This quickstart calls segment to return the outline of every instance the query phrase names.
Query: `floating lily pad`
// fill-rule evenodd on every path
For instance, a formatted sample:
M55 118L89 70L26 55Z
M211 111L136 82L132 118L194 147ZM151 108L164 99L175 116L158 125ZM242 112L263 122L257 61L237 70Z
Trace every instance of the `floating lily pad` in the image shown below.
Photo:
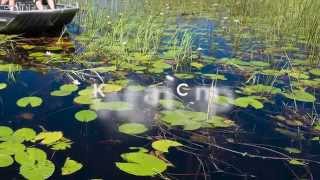
M315 102L316 100L315 96L309 93L302 90L294 90L290 93L283 93L284 96L290 99L303 102Z
M61 131L57 131L55 132L42 132L37 135L34 139L34 141L41 141L40 143L42 144L49 145L58 141L63 137L63 133Z
M196 62L192 62L190 65L193 67L196 67L194 68L200 69L204 67L205 66L201 63Z
M25 147L26 146L22 144L17 142L13 142L7 141L9 142L4 142L0 143L0 152L3 154L13 155L19 152L24 151Z
M50 94L51 96L55 96L62 97L68 96L72 93L70 92L58 90L54 90L56 91L52 91Z
M295 159L293 159L289 161L290 164L298 166L303 166L308 165L303 161Z
M141 134L147 131L148 130L146 126L142 124L138 123L128 123L124 124L121 124L123 125L119 126L118 130L123 133L131 135L134 135Z
M95 120L97 117L97 113L93 111L89 110L84 110L77 112L75 115L75 117L78 121L83 122L89 122Z
M83 166L82 164L76 161L71 159L68 157L65 162L63 167L62 168L62 175L69 175L74 173L80 170Z
M182 109L184 108L184 104L181 102L176 100L168 99L163 99L159 101L159 103L163 108L171 110L169 109Z
M5 83L0 83L0 90L2 90L6 88L7 86L7 84Z
M102 90L103 92L108 93L118 92L122 90L123 88L122 86L115 84L103 84L102 87L103 85Z
M36 136L36 132L33 129L29 128L21 128L14 132L13 136L14 136L21 139L23 141L29 141L33 140Z
M5 154L1 154L0 152L0 167L6 167L11 166L14 162L13 158L9 155Z
M291 154L300 154L301 152L299 149L295 148L286 147L285 150Z
M208 128L207 118L207 114L203 112L199 112L180 110L175 110L173 111L162 111L161 114L162 114L160 119L165 122L169 125L174 126L182 126L184 130L190 131L197 130L201 128Z
M61 86L60 87L61 92L62 91L69 92L74 92L78 90L78 86L74 84L66 84Z
M224 75L214 74L202 74L202 76L204 76L206 78L213 80L227 80L227 79Z
M94 103L95 102L93 98L89 96L82 95L80 96L76 96L78 97L74 98L74 102L78 104L89 105Z
M21 165L32 165L39 162L45 161L47 159L47 155L46 154L43 150L36 148L27 148L26 151L21 151L15 154L15 161Z
M261 84L256 84L258 85L252 85L246 86L243 88L242 89L243 93L247 95L258 94L262 93L273 94L281 93L281 89L271 86L269 86Z
M54 165L51 161L47 160L43 161L42 161L35 163L37 164L28 164L20 166L20 174L27 179L45 179L49 178L53 174L55 170L55 166Z
M5 126L0 126L0 137L5 137L9 136L13 134L13 130L9 127Z
M318 67L317 69L313 69L309 71L310 73L316 76L320 76L320 70Z
M154 176L162 173L166 170L168 165L163 161L152 155L145 153L139 152L135 152L133 153L126 153L121 155L122 159L126 161L125 163L121 162L117 162L116 165L119 169L129 174L131 174L137 176Z
M156 150L162 152L169 152L169 148L172 147L180 147L184 145L176 141L169 140L163 139L164 140L159 140L152 143L152 147Z
M17 105L20 107L28 107L26 106L36 107L41 106L42 102L43 102L41 98L39 97L32 96L30 97L26 97L22 98L17 101Z
M78 92L79 95L84 96L88 96L92 97L94 94L94 88L92 87L88 87Z
M189 73L191 74L183 73L177 73L175 74L174 75L174 76L180 79L193 79L195 77L194 74Z
M238 98L234 101L234 105L244 108L248 108L246 107L251 106L256 109L262 109L264 106L260 101L256 99L252 96L247 96L249 97L242 97Z
M69 148L71 148L72 141L68 139L63 137L64 138L62 138L58 141L52 144L50 144L50 149L57 151L61 150L65 150Z
M213 127L220 128L226 128L230 127L235 126L235 123L232 121L228 119L218 116L212 116L214 117L210 117L212 118L208 120L207 123L211 124Z
M0 72L14 72L21 71L22 69L21 65L15 64L0 64Z

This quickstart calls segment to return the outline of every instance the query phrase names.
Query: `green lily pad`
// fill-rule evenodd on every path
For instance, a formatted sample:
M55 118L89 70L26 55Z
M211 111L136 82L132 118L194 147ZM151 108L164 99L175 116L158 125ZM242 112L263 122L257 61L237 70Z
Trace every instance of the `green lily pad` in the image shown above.
M202 74L202 76L204 76L206 78L213 80L227 80L227 79L224 75L214 74Z
M50 149L57 151L61 150L65 150L69 148L71 148L72 142L72 141L68 139L63 137L64 138L62 138L58 141L52 144L50 144Z
M46 179L50 177L54 173L55 169L55 168L54 164L50 161L49 160L45 160L43 161L38 162L35 164L28 164L20 166L20 174L27 179L38 180L42 179Z
M90 87L88 87L78 92L79 95L82 96L88 96L92 97L94 94L94 88Z
M148 130L145 125L138 123L127 123L125 124L121 124L123 125L119 126L118 130L121 132L126 134L133 135L141 134L147 131Z
M73 101L78 104L87 105L93 104L95 102L95 98L94 100L93 98L89 96L82 95L80 96L75 97Z
M318 67L317 69L313 69L309 71L312 75L319 76L320 76L320 70Z
M21 71L22 69L21 65L15 64L0 64L0 72L14 72Z
M244 94L249 95L261 93L274 94L281 93L281 89L271 86L269 86L261 84L256 84L258 85L253 85L245 86L242 90Z
M17 137L21 139L23 140L21 141L29 141L33 140L36 137L36 133L33 129L29 128L21 128L14 132L13 136Z
M5 126L0 126L0 137L5 137L9 136L13 134L13 130L9 127Z
M5 83L0 83L0 90L2 90L6 88L7 86L7 84Z
M126 153L121 155L122 159L126 161L125 163L121 162L117 162L116 165L119 169L129 174L131 174L137 176L154 176L162 173L166 170L168 165L162 160L161 160L154 156L146 153L139 152L136 152L132 153Z
M53 91L49 94L52 96L63 97L68 96L72 93L70 92L60 90L56 90L54 91Z
M286 147L285 150L291 154L300 154L301 152L299 149L295 148Z
M298 166L303 166L308 165L303 161L295 159L293 159L289 161L290 164Z
M102 87L102 91L106 93L112 93L121 91L123 88L122 86L115 84L103 84Z
M9 155L5 154L1 154L0 152L0 167L7 167L11 166L14 162L13 158Z
M235 123L232 121L228 119L218 116L212 116L214 117L210 117L212 118L206 122L210 124L214 127L219 128L226 128L230 127L235 126Z
M175 110L173 111L163 111L161 112L162 116L161 115L161 120L167 123L172 126L182 126L184 130L191 131L199 129L202 127L207 127L207 123L206 122L207 118L207 114L203 112L199 112L180 110Z
M78 86L74 84L66 84L61 86L60 87L61 92L62 91L69 92L74 92L78 90Z
M61 131L57 131L55 132L42 132L37 135L34 139L34 141L41 141L40 143L45 145L49 145L58 141L63 137L63 133Z
M176 141L169 140L163 139L164 140L159 140L152 143L152 147L156 150L160 151L161 152L169 152L169 148L172 147L180 147L184 145Z
M15 161L21 165L32 165L38 162L41 162L47 160L47 155L43 150L36 148L27 148L26 151L21 151L15 154Z
M292 93L283 93L284 96L290 99L303 102L315 102L316 100L315 96L309 93L302 90L293 90Z
M192 62L190 65L193 67L196 67L194 68L200 69L204 67L205 66L201 63L196 62Z
M74 173L80 170L83 166L82 164L76 161L71 159L68 157L65 162L63 167L62 168L62 175L69 175Z
M264 106L260 101L251 96L247 96L249 97L242 97L238 98L234 101L234 105L239 106L237 107L248 108L246 107L251 106L255 108L256 109L262 109Z
M19 152L24 151L25 147L26 146L22 144L17 142L13 142L7 141L9 142L4 142L0 143L0 152L3 154L13 155Z
M36 107L41 106L41 105L43 102L41 98L39 97L32 96L30 97L26 97L22 98L17 101L17 105L20 107L28 107L26 106Z
M89 122L95 120L97 117L97 113L93 111L89 110L84 110L77 112L75 115L75 117L78 121L83 122Z
M190 74L186 73L177 73L173 75L179 79L193 79L195 77L194 74L188 73Z
M169 109L182 109L184 108L184 104L181 102L176 100L168 99L163 99L159 101L159 103L163 108L171 110Z

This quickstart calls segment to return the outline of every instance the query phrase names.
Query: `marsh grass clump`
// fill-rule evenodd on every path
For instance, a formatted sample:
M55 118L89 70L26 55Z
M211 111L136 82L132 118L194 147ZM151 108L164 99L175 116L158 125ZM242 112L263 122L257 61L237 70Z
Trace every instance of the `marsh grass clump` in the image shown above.
M220 6L227 7L229 13L225 13L227 18L233 20L237 23L230 22L231 26L226 28L232 31L234 39L238 42L247 38L246 34L249 27L251 36L263 41L268 47L277 47L286 53L294 51L305 51L310 64L315 65L319 64L320 59L319 56L320 28L320 16L317 12L320 7L320 2L316 0L303 0L298 3L294 0L281 0L277 1L269 0L264 1L246 0L234 1L236 0L230 0L226 1L219 1Z

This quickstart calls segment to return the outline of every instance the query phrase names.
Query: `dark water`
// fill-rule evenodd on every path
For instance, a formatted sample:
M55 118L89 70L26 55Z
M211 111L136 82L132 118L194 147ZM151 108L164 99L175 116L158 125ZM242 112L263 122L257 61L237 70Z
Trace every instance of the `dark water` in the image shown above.
M62 178L58 169L50 179L125 179L160 179L160 177L142 178L131 176L117 169L114 162L120 162L122 153L129 152L128 147L151 147L150 140L120 134L117 129L120 124L128 120L144 122L148 125L152 124L150 120L155 111L146 105L142 105L128 115L118 116L112 112L108 112L97 120L87 124L76 121L74 115L77 111L88 108L72 103L76 93L67 97L51 97L49 93L63 84L73 82L59 71L51 70L45 74L27 69L15 74L15 80L9 79L7 73L0 73L0 81L8 83L8 88L0 92L1 102L0 117L0 125L5 125L17 129L23 127L30 127L38 131L43 127L50 131L62 131L65 137L70 138L74 143L70 150L55 153L52 159L57 167L62 167L65 157L69 156L84 164L84 168L76 174ZM273 179L286 180L304 177L310 178L306 175L311 171L315 180L320 178L319 164L312 163L308 166L302 167L289 166L287 161L258 158L254 158L203 144L201 149L196 150L198 157L191 154L173 149L166 158L176 166L167 170L168 176L174 179L261 179L266 180ZM265 144L275 147L300 147L304 152L298 157L320 161L320 157L316 155L320 149L319 143L305 140L298 140L279 133L274 130L276 126L269 116L283 112L281 106L284 101L283 97L275 97L275 104L266 104L263 110L248 109L244 110L232 110L224 115L237 122L239 127L233 130L212 130L210 136L215 138L217 143L222 147L232 149L236 151L262 155L267 157L280 157L265 149L254 147L254 145ZM214 21L195 18L191 20L178 16L176 22L178 26L192 25L192 32L202 32L201 35L195 36L194 47L201 47L204 55L219 58L230 58L235 54L228 41L221 36L211 36L217 25ZM24 109L16 107L16 102L19 98L34 95L44 98L44 103L41 107L33 109ZM225 74L229 81L219 82L219 86L223 86L233 90L243 82L244 78L236 73L228 70ZM140 75L132 73L128 76L137 83L147 85L158 81L165 77L156 78L149 75ZM17 172L18 166L14 165L10 168L0 169L1 179L21 179ZM170 86L174 92L177 83L186 82L192 86L208 86L211 82L200 78L186 81L180 80ZM190 138L191 133L180 130L172 130L168 137L178 136L186 139ZM222 68L218 65L209 65L202 69L202 73L214 73ZM33 119L27 121L19 116L24 113L34 113ZM159 130L155 127L145 135L153 136L158 134ZM89 83L82 81L80 87L85 88ZM209 157L210 153L215 157L214 163ZM217 48L211 47L213 42L217 42ZM193 99L185 98L187 104ZM199 159L201 159L205 169L201 165ZM232 138L233 142L225 141ZM311 108L306 105L305 109ZM306 137L311 136L306 133ZM48 154L49 158L53 154Z

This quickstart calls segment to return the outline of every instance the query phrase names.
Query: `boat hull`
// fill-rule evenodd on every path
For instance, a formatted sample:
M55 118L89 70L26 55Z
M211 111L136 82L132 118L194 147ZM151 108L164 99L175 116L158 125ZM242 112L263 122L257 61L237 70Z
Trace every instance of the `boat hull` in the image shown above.
M12 11L4 10L0 11L0 33L11 34L30 34L43 33L58 32L62 30L64 26L72 21L78 10L78 8L65 8L61 9L49 10L38 11L40 10L26 11Z

